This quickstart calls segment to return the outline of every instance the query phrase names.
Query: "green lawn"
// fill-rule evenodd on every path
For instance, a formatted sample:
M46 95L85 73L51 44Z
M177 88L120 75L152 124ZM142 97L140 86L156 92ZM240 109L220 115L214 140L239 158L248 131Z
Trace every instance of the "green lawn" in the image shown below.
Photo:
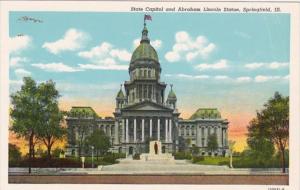
M199 161L195 163L197 164L210 165L229 165L230 159L229 157L212 157L206 156L203 161Z

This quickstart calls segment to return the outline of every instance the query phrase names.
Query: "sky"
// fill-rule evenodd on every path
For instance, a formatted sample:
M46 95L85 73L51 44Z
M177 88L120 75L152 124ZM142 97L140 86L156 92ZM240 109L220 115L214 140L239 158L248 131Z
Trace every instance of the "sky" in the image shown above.
M246 129L248 123L255 115L257 110L261 110L265 102L277 91L286 96L289 96L289 62L290 18L289 14L240 14L164 13L152 13L152 21L146 21L151 44L157 51L162 69L161 80L167 83L167 95L171 83L177 96L177 105L182 118L188 118L199 108L218 108L223 118L227 118L229 122L229 138L236 141L236 149L241 150L245 147ZM30 76L38 82L53 80L60 93L60 108L67 110L74 106L92 106L100 116L112 116L115 104L115 98L120 86L124 81L129 79L128 68L132 53L139 43L143 26L143 13L59 12L11 12L9 17L10 83L10 94L21 88L23 76ZM19 19L25 16L43 21L39 23L29 19Z

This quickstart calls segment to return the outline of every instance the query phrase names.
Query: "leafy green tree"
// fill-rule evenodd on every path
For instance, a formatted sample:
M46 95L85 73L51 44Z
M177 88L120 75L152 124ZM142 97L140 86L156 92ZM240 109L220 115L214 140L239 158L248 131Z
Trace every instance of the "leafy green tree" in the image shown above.
M64 150L61 148L58 147L56 148L52 151L52 155L57 158L59 158L61 154L64 154Z
M111 146L109 137L101 130L99 129L97 129L93 131L90 136L87 137L87 145L89 146L93 146L96 153L97 161L99 156L100 155L104 155L109 150L110 146Z
M62 128L60 124L63 118L63 114L60 111L58 105L59 92L56 90L54 82L50 80L44 83L42 83L38 86L39 92L38 90L39 94L40 104L43 105L42 118L41 127L40 125L40 130L38 130L38 136L47 148L47 158L50 159L51 157L51 150L54 143L63 138L66 132L67 131L63 128Z
M38 89L36 83L32 78L28 77L24 77L23 80L24 84L22 85L20 90L11 95L11 100L12 108L10 113L12 120L12 125L11 130L19 137L23 137L28 141L29 151L28 156L29 154L29 173L31 173L31 168L32 156L34 148L33 146L35 137L41 124L41 113L42 111L38 95Z
M287 145L288 147L289 133L289 97L285 97L280 94L276 91L273 97L264 105L264 109L261 112L257 113L257 117L259 121L264 128L266 128L266 136L270 137L271 141L275 144L278 151L280 152L281 156L281 160L282 172L285 173L285 158L285 152Z
M218 149L218 146L217 137L215 133L212 134L208 136L207 149L211 151L212 153L212 155L214 151Z
M21 159L21 155L20 148L13 144L9 143L9 162L13 161L17 161Z
M259 165L263 166L268 164L268 163L272 158L275 152L275 149L272 140L268 134L269 133L266 127L263 126L261 122L260 123L257 119L253 119L249 124L248 128L248 132L247 137L248 135L247 142L249 150L249 155L253 161L254 161Z

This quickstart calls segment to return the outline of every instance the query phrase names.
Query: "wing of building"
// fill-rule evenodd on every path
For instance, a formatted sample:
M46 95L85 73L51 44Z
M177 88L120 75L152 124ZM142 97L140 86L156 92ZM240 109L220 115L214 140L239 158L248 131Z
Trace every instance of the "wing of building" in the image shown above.
M114 118L109 117L105 118L99 117L91 107L73 107L70 111L71 115L67 118L68 132L68 137L67 154L76 156L90 153L83 151L81 145L85 137L90 134L97 128L103 130L110 138L112 145L111 151L114 152L126 153L128 155L146 152L150 140L159 140L162 144L162 152L173 153L179 151L186 151L193 147L199 147L201 155L211 154L226 155L228 151L227 139L228 129L228 121L221 118L220 112L215 108L200 108L187 120L180 119L178 110L176 105L177 98L172 86L170 91L167 97L165 91L167 84L160 80L161 71L161 67L156 50L151 46L146 25L143 26L141 41L139 45L133 52L129 66L129 80L124 82L116 97L116 106L114 114ZM218 148L212 151L207 149L209 136L214 133L217 138Z

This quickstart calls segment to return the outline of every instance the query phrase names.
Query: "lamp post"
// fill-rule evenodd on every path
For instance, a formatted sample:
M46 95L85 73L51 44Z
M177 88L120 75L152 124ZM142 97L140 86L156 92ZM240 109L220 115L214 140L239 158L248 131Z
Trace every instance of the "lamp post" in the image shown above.
M92 168L94 168L94 161L93 163L94 155L94 146L91 146L92 150Z

